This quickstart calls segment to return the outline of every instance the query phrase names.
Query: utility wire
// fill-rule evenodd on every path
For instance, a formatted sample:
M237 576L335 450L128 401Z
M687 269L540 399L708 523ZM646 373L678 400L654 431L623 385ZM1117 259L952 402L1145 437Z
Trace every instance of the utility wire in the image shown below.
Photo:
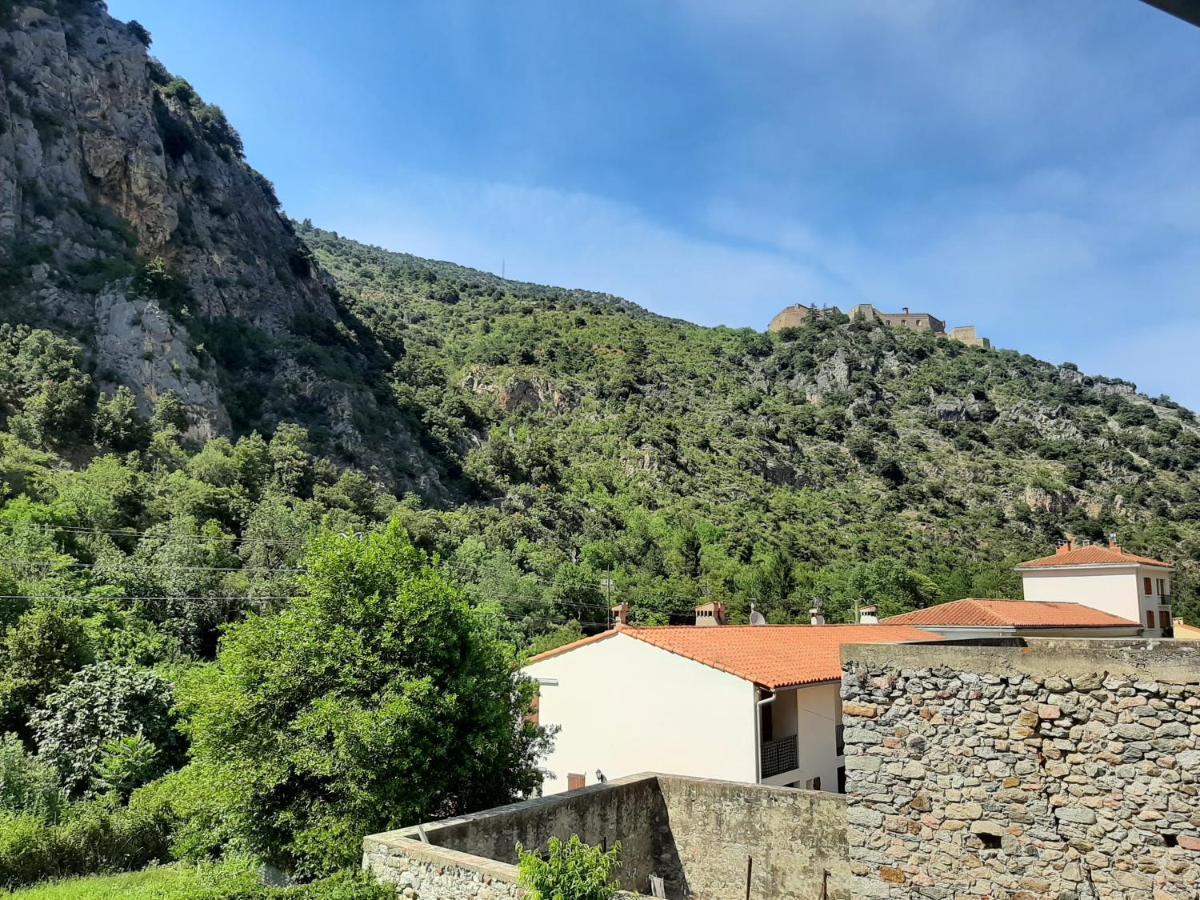
M242 537L226 534L213 535L168 533L130 529L106 529L81 526L68 526L26 522L0 522L0 528L47 532L55 532L80 535L105 535L130 538L155 537L169 537L175 539L202 541L229 541L245 545L258 544L288 546L304 546L308 544L308 540Z

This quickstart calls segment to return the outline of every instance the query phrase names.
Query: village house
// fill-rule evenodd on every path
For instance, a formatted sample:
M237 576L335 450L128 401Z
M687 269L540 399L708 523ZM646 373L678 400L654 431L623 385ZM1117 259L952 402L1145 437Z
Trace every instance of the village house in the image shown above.
M884 619L885 624L913 626L933 632L949 640L968 640L981 638L1040 637L1081 638L1139 638L1143 630L1138 622L1122 618L1081 603L1048 601L981 599L968 598L945 603Z
M1070 540L1059 547L1054 555L1022 563L1016 568L1022 579L1023 595L1026 600L1040 602L1074 602L1143 624L1145 637L1171 637L1173 633L1171 598L1171 578L1174 567L1169 563L1131 554L1125 551L1113 540L1106 545L1076 546Z
M543 790L549 794L646 771L764 784L841 791L844 781L840 699L841 649L844 644L937 640L936 635L901 625L746 625L634 627L620 623L612 629L531 658L523 672L539 684L538 714L540 724L558 728ZM720 622L720 611L700 610L698 622Z

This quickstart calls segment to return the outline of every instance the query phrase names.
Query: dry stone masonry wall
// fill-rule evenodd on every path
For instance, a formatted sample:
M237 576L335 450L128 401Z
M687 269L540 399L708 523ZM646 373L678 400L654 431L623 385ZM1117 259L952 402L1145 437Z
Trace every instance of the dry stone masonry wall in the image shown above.
M1086 900L1093 898L1200 898L1200 648L1170 642L1030 640L1028 646L997 647L927 646L848 649L842 689L848 776L848 845L855 897L988 898Z

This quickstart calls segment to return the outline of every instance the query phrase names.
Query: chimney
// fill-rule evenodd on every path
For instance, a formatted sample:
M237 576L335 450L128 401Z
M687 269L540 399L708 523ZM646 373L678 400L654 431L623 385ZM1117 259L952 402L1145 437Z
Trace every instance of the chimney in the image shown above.
M629 613L629 605L626 601L612 607L611 611L613 626L619 626L628 625Z
M860 608L859 624L868 625L878 625L879 621L877 613L878 609L876 605L865 605Z
M1056 555L1063 555L1070 552L1072 549L1072 543L1069 539L1058 546L1056 551Z
M819 608L814 607L810 609L810 623L813 625L825 625L825 619Z
M703 627L723 625L727 622L725 604L718 602L712 602L695 607L695 625Z
M1121 549L1118 543L1116 533L1109 534L1108 548L1113 551L1120 552Z
M902 313L906 315L910 313L910 308L906 306L902 308Z

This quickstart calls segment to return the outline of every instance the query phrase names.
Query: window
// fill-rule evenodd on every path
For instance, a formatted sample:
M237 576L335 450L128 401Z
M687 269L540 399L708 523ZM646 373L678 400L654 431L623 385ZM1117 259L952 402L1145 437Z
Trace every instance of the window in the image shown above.
M1165 582L1163 578L1158 578L1157 581L1158 595L1161 597L1166 596L1167 592Z
M1153 594L1152 587L1152 579L1149 577L1144 577L1143 581L1144 583L1144 591L1145 595L1149 596Z
M821 790L821 779L819 776L807 780L806 784L806 788L810 790Z
M847 780L846 775L846 766L838 767L837 774L837 787L838 793L842 794L846 793Z
M838 724L835 731L836 749L835 751L838 756L844 755L845 751L844 734L845 728L845 724Z
M771 704L767 704L760 707L761 713L760 717L761 723L760 740L765 743L773 740L773 717Z
M567 788L569 792L583 788L586 784L586 777L584 774L572 773L567 774Z
M1155 624L1155 612L1151 610L1146 612L1147 627L1152 629L1156 627Z

